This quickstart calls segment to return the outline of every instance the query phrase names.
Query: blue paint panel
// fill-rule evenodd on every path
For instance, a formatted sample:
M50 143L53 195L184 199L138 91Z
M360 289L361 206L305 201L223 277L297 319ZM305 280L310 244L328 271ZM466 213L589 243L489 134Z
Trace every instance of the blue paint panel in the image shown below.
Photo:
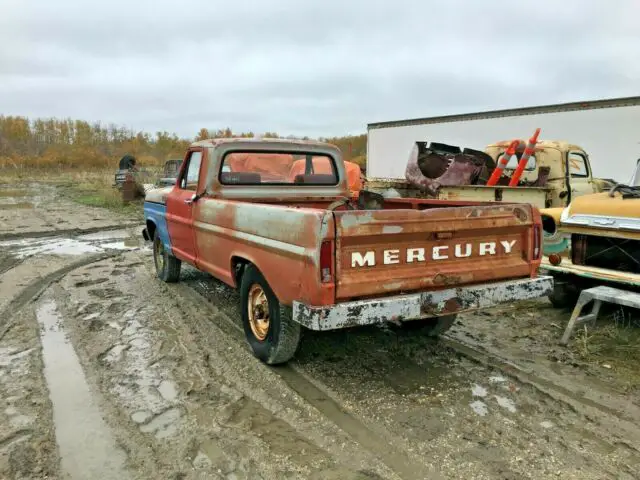
M166 205L152 202L144 202L144 210L145 224L149 221L154 223L165 248L170 252L172 252L171 242L168 230L166 218Z

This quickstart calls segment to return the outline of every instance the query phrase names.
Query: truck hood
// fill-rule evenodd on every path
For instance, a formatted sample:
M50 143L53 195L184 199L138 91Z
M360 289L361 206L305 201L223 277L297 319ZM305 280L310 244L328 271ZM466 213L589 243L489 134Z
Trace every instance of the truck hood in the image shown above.
M150 202L164 204L166 203L166 199L168 195L173 188L173 185L161 188L156 188L148 191L145 196L145 201Z
M630 198L624 199L618 191L611 197L608 192L600 193L581 196L573 199L570 205L564 209L560 218L561 229L565 230L571 227L601 229L615 231L640 231L640 198Z
M640 218L640 198L631 198L623 199L621 194L616 192L614 197L610 197L608 192L580 196L573 199L568 209L570 216L579 215L592 215L617 217Z

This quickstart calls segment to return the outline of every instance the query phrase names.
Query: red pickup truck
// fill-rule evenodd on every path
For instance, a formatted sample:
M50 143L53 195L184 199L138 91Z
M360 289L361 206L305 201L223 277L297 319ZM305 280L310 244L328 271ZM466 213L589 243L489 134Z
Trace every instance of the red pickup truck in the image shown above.
M340 152L335 146L319 142L273 139L216 139L193 143L186 153L175 186L148 191L144 203L145 227L143 237L152 243L157 276L168 283L178 281L183 261L240 290L242 321L247 339L256 357L269 364L284 363L294 356L299 343L301 329L326 330L386 322L411 325L419 324L436 336L451 326L457 313L520 300L546 296L552 292L553 278L537 275L541 252L541 223L539 210L527 204L447 201L412 198L386 198L363 190L352 196Z

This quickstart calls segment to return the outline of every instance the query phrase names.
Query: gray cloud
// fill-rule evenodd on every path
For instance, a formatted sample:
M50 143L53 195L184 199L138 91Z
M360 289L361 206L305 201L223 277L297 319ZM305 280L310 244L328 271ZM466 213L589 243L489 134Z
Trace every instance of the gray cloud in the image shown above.
M596 0L532 1L394 0L299 2L292 0L263 0L255 3L184 0L180 2L115 0L109 2L0 0L0 113L81 118L121 124L149 131L166 130L192 137L200 127L292 133L313 136L363 132L367 122L565 101L640 94L640 32L634 22L640 13L637 0L621 0L605 3Z

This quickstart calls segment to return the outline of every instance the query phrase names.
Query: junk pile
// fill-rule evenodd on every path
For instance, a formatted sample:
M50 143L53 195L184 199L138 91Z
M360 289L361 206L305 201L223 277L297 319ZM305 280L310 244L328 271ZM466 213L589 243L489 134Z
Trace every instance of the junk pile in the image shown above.
M473 185L480 185L493 186L497 185L513 187L518 186L542 186L547 183L550 167L539 167L538 178L534 182L521 181L520 178L531 154L533 153L540 130L538 128L527 144L521 140L514 140L497 164L492 157L485 152L468 148L460 149L460 147L434 142L417 141L411 151L405 173L406 180L412 185L432 195L436 195L439 187ZM510 159L514 154L518 159L518 164L511 178L502 174Z
M114 182L114 186L121 191L123 201L128 202L144 196L148 187L140 181L140 170L136 165L136 161L135 157L129 154L126 154L120 159L118 169L115 174Z

